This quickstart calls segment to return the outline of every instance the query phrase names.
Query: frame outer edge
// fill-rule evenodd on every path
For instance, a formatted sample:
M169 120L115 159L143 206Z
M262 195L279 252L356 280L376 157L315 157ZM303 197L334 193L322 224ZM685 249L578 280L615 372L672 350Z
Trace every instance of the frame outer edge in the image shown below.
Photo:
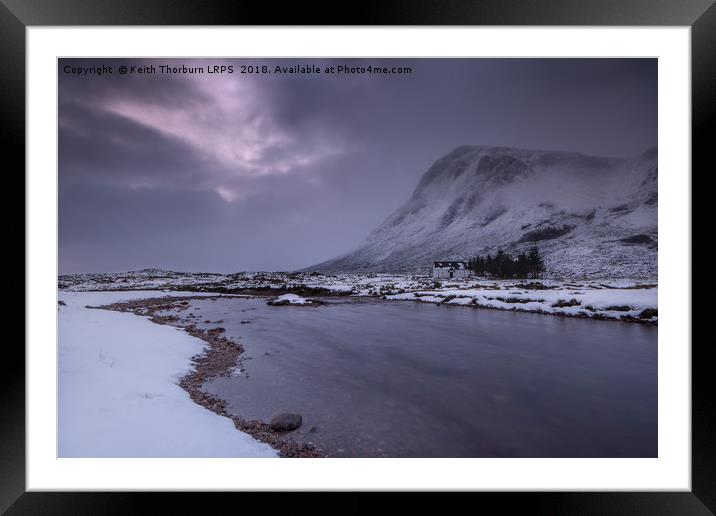
M130 0L122 8L122 12L112 9L104 15L89 9L84 12L73 11L71 7L58 4L71 4L77 7L88 4L80 0L55 3L55 9L47 9L47 2L26 0L25 7L17 0L1 0L0 5L0 33L3 41L0 47L0 67L18 71L11 77L6 75L0 83L0 140L10 156L16 157L24 171L25 88L25 24L63 25L63 20L81 24L131 24L130 18L136 18L141 9ZM716 86L716 7L712 0L705 2L698 0L678 7L682 14L676 16L672 8L664 19L663 2L653 2L661 7L658 15L642 13L640 21L635 18L633 7L625 11L621 22L642 25L654 24L654 15L664 24L673 25L684 24L686 11L692 21L692 107L692 162L713 165L706 130L714 115L714 94ZM3 408L4 432L0 445L0 512L4 512L25 490L25 450L24 367L24 351L6 350L17 355L14 371L5 376L0 396ZM700 348L693 348L693 403L693 492L706 507L713 509L716 505L715 445L711 437L716 434L716 426L713 415L716 411L707 359L698 360L702 355ZM543 15L532 20L531 24L543 24L549 17L553 24L569 24L575 15L555 17L552 11L559 2L551 1ZM187 23L190 2L181 2L184 8L180 8L164 24ZM501 23L513 23L514 16L503 17L504 11L484 10L485 24L495 24L495 16L502 19ZM461 3L452 2L455 9L436 18L442 21L446 15L455 22ZM421 9L413 22L423 23L430 10ZM475 23L476 10L472 8L464 23ZM572 9L586 6L584 1L574 1ZM596 16L598 23L608 23L604 16ZM194 22L201 23L213 15L209 14ZM150 16L142 21L146 24L156 18ZM62 15L59 9L65 9L68 14ZM609 6L602 5L602 9L609 10ZM674 9L675 3L667 3Z
M3 167L7 178L21 183L20 190L14 185L7 185L6 201L12 197L25 199L25 26L4 4L0 3L0 34L2 41L0 45L0 143L3 150ZM0 445L0 514L25 491L25 345L20 346L17 337L6 337L3 348L3 362L2 387L0 391L0 405L2 409L2 419ZM10 203L3 203L4 220L10 222L5 228L13 229L18 233L25 230L17 222L18 208ZM12 288L21 293L23 310L25 310L25 285L20 286L19 274L11 280ZM21 271L26 275L25 262L26 253L24 235L22 250L7 244L6 249L14 249L17 254L22 254L23 263Z
M604 25L691 25L711 4L713 0L539 0L412 0L408 5L402 0L366 0L352 4L346 15L327 2L285 2L278 8L274 4L252 0L213 0L209 2L197 0L124 0L120 2L101 0L0 0L6 4L25 25L327 25Z
M709 128L713 129L713 122L716 118L716 4L712 4L693 25L691 30L692 118L692 185L697 169L700 175L712 174L716 169L712 140L709 136ZM716 400L714 396L713 369L713 361L709 360L708 345L706 341L700 339L698 346L692 337L692 492L712 511L716 512L716 428Z

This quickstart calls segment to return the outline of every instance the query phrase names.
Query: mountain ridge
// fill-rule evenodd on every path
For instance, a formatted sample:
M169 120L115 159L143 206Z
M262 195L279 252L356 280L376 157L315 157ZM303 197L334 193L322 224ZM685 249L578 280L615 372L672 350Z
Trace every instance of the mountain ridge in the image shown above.
M326 272L415 272L428 270L433 260L467 259L478 254L495 253L498 249L515 253L537 244L544 255L548 275L575 277L655 277L657 273L658 149L654 147L633 158L597 157L575 152L543 151L503 147L462 145L440 158L423 174L409 199L391 214L355 249L337 257L305 269Z

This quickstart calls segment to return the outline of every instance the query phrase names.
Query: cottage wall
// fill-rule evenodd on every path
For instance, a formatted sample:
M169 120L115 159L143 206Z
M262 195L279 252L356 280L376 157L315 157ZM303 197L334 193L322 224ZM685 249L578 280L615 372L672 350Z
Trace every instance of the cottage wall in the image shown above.
M450 268L433 268L433 279L462 279L468 278L470 274L467 269L453 269L453 274L452 278L450 276Z

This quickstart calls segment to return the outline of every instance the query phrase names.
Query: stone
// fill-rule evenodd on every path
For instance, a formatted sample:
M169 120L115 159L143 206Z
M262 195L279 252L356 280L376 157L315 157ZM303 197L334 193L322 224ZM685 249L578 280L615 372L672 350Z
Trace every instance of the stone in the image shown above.
M272 418L269 425L272 430L282 432L295 430L302 425L302 417L300 414L282 413Z

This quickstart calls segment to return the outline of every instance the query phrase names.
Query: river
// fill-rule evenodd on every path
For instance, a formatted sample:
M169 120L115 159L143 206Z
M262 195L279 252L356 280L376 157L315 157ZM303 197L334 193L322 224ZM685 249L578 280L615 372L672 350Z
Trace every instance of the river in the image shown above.
M199 320L220 320L228 335L246 346L245 374L215 379L203 387L227 401L229 410L247 419L269 420L281 411L302 414L303 426L292 434L296 440L311 442L330 457L656 457L657 451L657 328L653 326L429 304L349 298L333 299L326 307L268 307L263 299L224 298L191 301Z

